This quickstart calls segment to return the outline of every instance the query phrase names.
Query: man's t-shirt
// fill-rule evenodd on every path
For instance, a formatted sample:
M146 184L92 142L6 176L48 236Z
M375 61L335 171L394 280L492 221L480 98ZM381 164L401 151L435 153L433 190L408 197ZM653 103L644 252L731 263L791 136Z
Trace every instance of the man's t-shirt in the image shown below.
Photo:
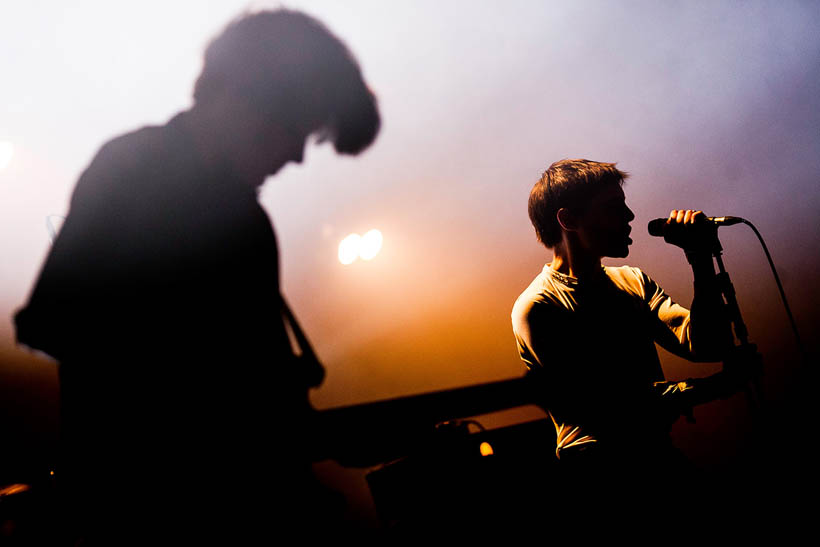
M62 434L60 484L91 498L89 511L116 510L122 502L148 504L169 514L182 505L201 515L247 510L251 492L265 491L269 499L294 499L293 492L305 490L308 403L307 387L295 365L282 315L276 239L270 221L258 202L256 188L241 181L229 168L211 165L200 154L181 114L162 127L146 127L106 143L77 182L66 219L51 249L26 306L16 316L18 341L54 356L60 363ZM255 505L261 513L271 509L267 503Z
M567 449L582 450L597 442L595 449L617 452L634 451L668 441L670 417L659 412L654 384L663 380L663 373L654 343L687 359L696 360L691 344L689 311L676 303L651 279L640 270L632 267L603 267L597 277L581 280L556 272L548 264L516 301L512 311L512 325L521 357L531 371L537 372L543 381L545 404L556 426L557 440L556 455Z

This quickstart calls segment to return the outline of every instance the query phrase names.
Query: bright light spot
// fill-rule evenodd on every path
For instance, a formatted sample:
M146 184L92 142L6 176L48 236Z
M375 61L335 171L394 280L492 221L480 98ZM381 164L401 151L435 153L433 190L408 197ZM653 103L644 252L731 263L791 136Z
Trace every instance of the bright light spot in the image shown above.
M376 256L382 247L383 239L382 233L376 229L372 229L363 235L361 239L361 244L359 252L359 256L364 260L371 260Z
M383 243L383 235L378 229L372 229L361 236L355 233L349 235L340 242L338 250L338 257L340 262L345 265L352 264L358 258L365 260L372 260L379 252Z
M361 246L362 237L359 234L353 233L344 238L339 244L338 253L339 261L344 265L348 265L354 262L358 258Z
M494 454L493 449L491 445L487 442L482 442L479 447L481 455L484 456L489 456Z
M0 141L0 170L6 168L10 163L14 153L14 148L11 142L7 141Z

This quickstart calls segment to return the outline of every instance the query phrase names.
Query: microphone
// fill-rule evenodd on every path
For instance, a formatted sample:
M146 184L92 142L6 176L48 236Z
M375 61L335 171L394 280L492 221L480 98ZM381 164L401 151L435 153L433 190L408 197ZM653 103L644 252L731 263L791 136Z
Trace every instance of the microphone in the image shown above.
M670 226L676 226L676 224L667 224L668 218L659 218L653 220L648 223L648 231L651 236L664 237L667 229ZM716 227L729 226L743 222L745 220L739 217L727 216L722 216L720 217L705 217L701 222L705 222L715 226Z

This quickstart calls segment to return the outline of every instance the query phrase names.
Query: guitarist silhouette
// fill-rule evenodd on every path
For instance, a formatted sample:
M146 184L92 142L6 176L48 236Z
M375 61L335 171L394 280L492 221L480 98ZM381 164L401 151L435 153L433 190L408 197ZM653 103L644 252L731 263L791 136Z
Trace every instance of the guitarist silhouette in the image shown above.
M247 535L261 541L329 515L334 508L310 475L311 413L306 390L322 381L321 364L305 368L290 347L279 289L278 254L273 227L257 200L258 187L289 162L301 162L306 141L312 134L331 142L339 154L357 154L373 142L381 124L376 102L348 48L317 20L301 13L282 9L242 15L207 46L203 71L195 84L194 105L162 126L143 128L111 140L102 147L75 185L68 214L24 308L16 315L18 341L59 361L62 441L57 480L64 509L66 538L93 544L142 543L158 539Z

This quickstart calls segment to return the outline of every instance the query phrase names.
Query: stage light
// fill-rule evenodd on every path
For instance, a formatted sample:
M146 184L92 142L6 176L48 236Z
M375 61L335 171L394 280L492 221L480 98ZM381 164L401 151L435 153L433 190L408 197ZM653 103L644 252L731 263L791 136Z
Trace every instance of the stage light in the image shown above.
M481 455L484 456L489 456L494 454L494 452L492 446L487 442L482 442L479 447Z
M359 234L353 233L344 238L340 243L338 249L338 260L344 265L352 264L358 257L360 252L362 238Z
M10 163L14 153L14 148L12 143L8 141L0 141L0 170L6 168Z
M358 258L368 261L373 259L379 252L383 243L383 234L377 229L372 229L365 233L363 237L355 233L350 234L341 241L338 248L338 259L344 265L352 264Z
M371 260L376 256L382 247L383 239L382 233L377 229L373 229L362 235L359 256L364 260Z

